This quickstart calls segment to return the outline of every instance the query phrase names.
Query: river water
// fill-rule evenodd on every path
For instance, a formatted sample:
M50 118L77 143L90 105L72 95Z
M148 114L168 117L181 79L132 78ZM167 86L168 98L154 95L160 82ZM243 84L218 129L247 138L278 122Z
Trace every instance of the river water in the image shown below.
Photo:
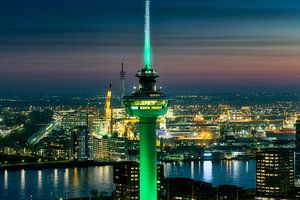
M25 199L40 200L49 200L62 198L79 197L86 197L90 196L91 190L96 190L100 192L110 192L114 189L113 178L113 171L112 166L96 166L98 167L76 168L65 168L34 170L8 170L0 171L0 200L21 200ZM184 162L164 163L164 173L165 177L187 177L211 183L215 185L226 184L238 185L247 188L255 188L255 160L243 161L231 160L233 161L200 161Z

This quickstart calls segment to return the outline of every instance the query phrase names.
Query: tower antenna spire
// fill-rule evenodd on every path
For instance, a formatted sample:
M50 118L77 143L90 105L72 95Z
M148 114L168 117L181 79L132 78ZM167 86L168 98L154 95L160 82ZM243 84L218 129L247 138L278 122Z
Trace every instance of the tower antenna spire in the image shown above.
M150 33L150 0L145 0L145 12L144 19L145 17L144 34L144 65L146 70L150 70L152 69L151 64L151 50Z
M124 105L122 99L123 99L125 91L125 84L126 74L124 70L124 63L122 62L120 74L120 79L121 83L120 94L122 105L123 107Z

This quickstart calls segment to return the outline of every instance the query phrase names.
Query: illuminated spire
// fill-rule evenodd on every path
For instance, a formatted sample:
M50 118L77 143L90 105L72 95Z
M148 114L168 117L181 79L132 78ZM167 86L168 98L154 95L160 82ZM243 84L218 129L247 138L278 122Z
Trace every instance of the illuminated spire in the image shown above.
M108 88L106 100L105 107L105 118L106 120L110 120L111 118L112 113L111 104L111 83L110 83Z
M145 14L144 19L145 17L144 37L144 65L146 70L148 70L152 69L151 64L151 51L150 34L150 0L145 0Z

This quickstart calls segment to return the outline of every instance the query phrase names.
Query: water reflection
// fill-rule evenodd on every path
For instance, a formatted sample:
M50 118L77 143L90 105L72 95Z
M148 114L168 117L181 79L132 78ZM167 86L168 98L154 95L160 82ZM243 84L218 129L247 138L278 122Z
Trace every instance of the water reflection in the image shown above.
M77 189L79 185L78 170L77 166L76 168L75 166L73 173L73 181L75 189Z
M194 161L191 161L191 178L194 179Z
M198 161L197 167L198 165L198 175L197 173L198 177L201 173L201 161Z
M6 170L4 170L4 189L7 190L8 188L8 171Z
M226 176L232 176L232 160L226 160Z
M38 189L41 189L42 185L42 170L38 170Z
M226 184L239 185L246 188L255 188L255 160L243 161L230 160L222 161L200 161L196 162L174 163L164 163L164 175L168 177L185 177L194 178L194 179L212 183L213 185Z
M23 168L21 171L21 180L20 178L21 182L21 190L24 191L25 187L25 171Z
M203 172L204 170L203 176L203 180L207 182L212 182L212 161L204 161L203 164Z
M184 162L179 162L180 167L183 167Z
M67 169L69 168L65 169L64 176L64 187L68 187L69 185L69 169Z
M104 174L103 179L107 179L109 177L110 173L110 168L107 166L105 166L104 169Z
M114 189L113 180L113 173L112 166L104 166L102 167L76 168L62 169L61 168L55 169L31 170L6 170L0 173L0 200L15 199L28 199L29 194L33 194L33 199L38 200L43 200L46 196L50 199L58 199L62 197L74 198L75 196L79 197L90 196L91 190L94 190L110 192ZM205 161L173 163L164 163L164 172L166 177L188 177L203 181L210 182L215 185L218 184L239 184L244 187L249 188L255 188L255 163L254 159L249 161Z
M240 161L235 161L237 160L233 161L232 160L233 166L233 177L237 182L238 184L238 180L240 175L239 173L240 171L239 172L240 166Z
M54 187L57 188L58 186L58 169L54 169L54 173L53 177Z

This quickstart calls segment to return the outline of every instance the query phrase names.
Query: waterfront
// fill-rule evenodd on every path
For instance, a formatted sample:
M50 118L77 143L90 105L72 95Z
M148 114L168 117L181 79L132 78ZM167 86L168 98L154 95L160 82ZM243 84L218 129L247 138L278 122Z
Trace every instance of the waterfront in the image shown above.
M6 200L23 199L30 199L32 194L32 200L53 199L65 198L89 196L92 190L96 190L100 192L110 192L114 189L113 178L113 174L112 166L95 166L97 167L77 168L66 168L35 170L8 170L0 171L0 199ZM164 175L167 177L187 177L212 183L215 185L226 184L238 185L247 188L255 188L255 160L243 161L232 160L228 161L201 161L164 163Z

